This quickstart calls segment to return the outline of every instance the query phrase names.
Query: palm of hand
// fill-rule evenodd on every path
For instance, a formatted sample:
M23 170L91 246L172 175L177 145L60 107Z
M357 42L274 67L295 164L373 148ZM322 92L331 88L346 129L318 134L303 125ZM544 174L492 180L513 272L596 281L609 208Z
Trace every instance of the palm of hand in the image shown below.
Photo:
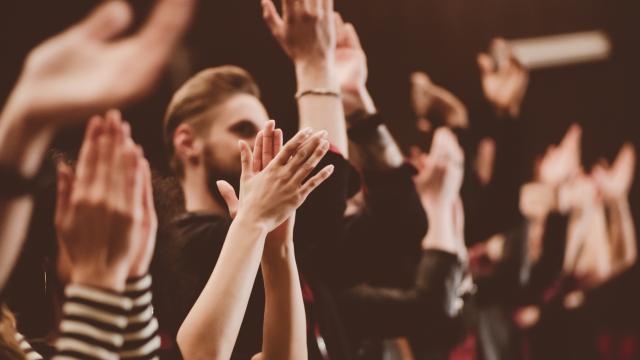
M68 41L60 43L56 41L49 42L36 49L27 62L24 75L25 84L30 92L29 96L31 108L35 118L45 117L50 113L63 113L68 116L83 117L98 109L102 110L114 105L131 102L150 88L162 64L161 59L149 58L145 61L131 61L142 56L142 51L131 42L120 43L116 45L108 44L97 41L88 41L81 43Z

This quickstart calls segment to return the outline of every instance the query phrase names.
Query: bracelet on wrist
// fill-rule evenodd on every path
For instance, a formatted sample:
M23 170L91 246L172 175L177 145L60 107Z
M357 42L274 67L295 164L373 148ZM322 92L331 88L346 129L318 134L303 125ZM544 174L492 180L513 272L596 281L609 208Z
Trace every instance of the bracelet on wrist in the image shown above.
M295 98L297 101L304 97L309 96L317 96L334 97L340 100L341 96L341 92L330 89L322 88L317 88L313 89L301 90L296 93Z

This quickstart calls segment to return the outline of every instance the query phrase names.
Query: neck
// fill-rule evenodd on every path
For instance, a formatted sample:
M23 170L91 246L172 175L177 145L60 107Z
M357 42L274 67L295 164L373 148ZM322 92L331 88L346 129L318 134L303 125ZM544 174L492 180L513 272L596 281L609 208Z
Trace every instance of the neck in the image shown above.
M214 198L209 189L208 178L205 169L195 169L191 171L187 170L184 177L181 182L182 187L185 199L185 207L188 212L204 212L224 216L228 214L226 207Z

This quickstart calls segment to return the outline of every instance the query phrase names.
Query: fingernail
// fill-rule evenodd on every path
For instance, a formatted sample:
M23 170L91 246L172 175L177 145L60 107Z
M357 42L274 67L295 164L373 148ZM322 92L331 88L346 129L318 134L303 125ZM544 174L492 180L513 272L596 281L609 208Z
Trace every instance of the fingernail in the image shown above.
M312 133L312 129L308 127L302 130L302 133L306 136L310 135Z

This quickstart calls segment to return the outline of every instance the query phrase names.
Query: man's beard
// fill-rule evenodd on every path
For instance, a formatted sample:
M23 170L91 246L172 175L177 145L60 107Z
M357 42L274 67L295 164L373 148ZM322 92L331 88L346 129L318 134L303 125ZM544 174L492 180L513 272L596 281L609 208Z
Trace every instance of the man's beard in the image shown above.
M220 168L216 164L216 160L211 150L207 148L204 152L204 163L206 171L207 181L207 186L210 193L217 202L226 206L226 203L219 191L216 182L222 180L228 182L234 189L237 195L239 195L240 175Z

